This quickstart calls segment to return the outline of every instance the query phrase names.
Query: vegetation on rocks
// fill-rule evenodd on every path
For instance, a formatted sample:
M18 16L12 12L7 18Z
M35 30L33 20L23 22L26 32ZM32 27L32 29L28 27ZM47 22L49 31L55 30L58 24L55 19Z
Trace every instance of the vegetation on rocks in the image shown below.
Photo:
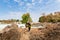
M45 26L47 27L39 30L39 28L37 32L35 29L35 32L31 32L30 36L30 40L60 40L60 28L59 24L49 24Z
M51 22L55 23L56 22L60 22L60 12L53 12L55 13L51 13L48 15L44 15L39 18L39 22Z
M17 25L13 25L9 27L8 26L4 29L2 30L4 31L0 33L0 40L20 40L20 33L17 28L18 28ZM8 29L9 29L9 30L8 31ZM7 30L7 31L6 32L6 30Z
M46 28L32 28L28 33L27 29L23 28L17 28L19 27L15 24L14 24L9 27L8 26L4 29L2 30L4 31L0 33L0 40L60 40L60 23L46 23L48 24L44 23L46 24L45 27ZM5 29L11 29L7 31L5 31L3 30L7 30Z

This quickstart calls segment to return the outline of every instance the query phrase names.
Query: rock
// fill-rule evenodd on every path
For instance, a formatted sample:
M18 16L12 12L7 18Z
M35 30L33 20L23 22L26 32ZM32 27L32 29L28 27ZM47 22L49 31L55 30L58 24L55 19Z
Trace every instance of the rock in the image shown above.
M47 27L42 29L34 28L32 28L28 33L27 29L24 29L20 28L20 30L16 24L12 24L11 26L7 26L3 31L4 32L0 32L0 40L60 40L60 25L58 24L49 24L51 25L47 24L45 26ZM6 30L9 29L8 31Z
M8 25L3 31L5 32L0 33L1 36L0 37L1 39L0 40L20 40L20 33L17 28L18 28L17 25L12 25L8 27ZM7 32L7 30L8 30L8 31Z
M57 24L49 24L51 25L46 25L47 28L41 29L40 28L41 31L38 30L37 33L36 30L34 30L35 32L31 32L30 36L30 40L60 40L60 26Z

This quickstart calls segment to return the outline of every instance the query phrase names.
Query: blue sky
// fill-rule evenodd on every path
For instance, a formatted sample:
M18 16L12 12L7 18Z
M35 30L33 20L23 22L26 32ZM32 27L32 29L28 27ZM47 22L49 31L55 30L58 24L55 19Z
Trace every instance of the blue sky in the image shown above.
M21 16L25 13L29 12L31 16L31 18L32 18L34 22L38 21L39 17L43 14L42 13L50 14L49 13L57 11L60 11L60 0L0 0L0 19L21 19Z

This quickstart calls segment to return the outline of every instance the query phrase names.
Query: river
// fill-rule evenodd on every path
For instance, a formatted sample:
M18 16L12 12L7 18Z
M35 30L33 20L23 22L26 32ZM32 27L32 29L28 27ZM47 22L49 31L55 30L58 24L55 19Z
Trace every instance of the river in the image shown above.
M4 29L6 26L10 25L12 24L0 24L0 30ZM25 24L17 24L19 28L22 27L20 28L25 28ZM45 28L42 26L32 26L32 28Z

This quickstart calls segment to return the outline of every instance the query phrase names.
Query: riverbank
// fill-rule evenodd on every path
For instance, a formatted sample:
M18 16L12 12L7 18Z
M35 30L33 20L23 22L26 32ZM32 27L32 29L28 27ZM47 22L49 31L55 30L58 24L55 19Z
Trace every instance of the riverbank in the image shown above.
M0 32L0 40L60 40L60 22L59 24L53 23L54 24L49 24L45 25L45 28L31 28L31 30L29 32L27 28L17 28L19 27L15 24L10 25L12 26L6 26L8 27L4 28L2 32Z

